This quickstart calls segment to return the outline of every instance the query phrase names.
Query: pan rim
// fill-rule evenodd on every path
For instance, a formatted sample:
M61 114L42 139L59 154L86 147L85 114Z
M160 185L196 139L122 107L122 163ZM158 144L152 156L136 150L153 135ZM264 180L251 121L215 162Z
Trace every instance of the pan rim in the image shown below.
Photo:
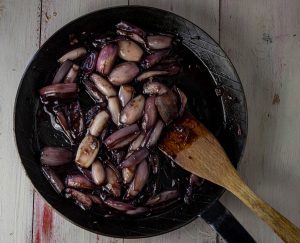
M21 87L23 83L27 73L30 69L34 60L35 60L39 53L42 48L52 41L53 37L58 33L73 23L78 22L90 15L95 14L99 14L104 11L126 8L137 8L148 9L163 12L174 15L195 26L203 31L217 47L221 50L233 71L236 78L239 82L241 88L241 92L243 99L244 106L243 108L245 112L245 121L244 140L237 165L239 167L244 156L245 151L247 143L248 127L248 114L246 98L243 86L238 74L233 64L223 49L208 33L198 26L192 22L185 18L169 11L153 7L144 6L136 5L122 5L118 6L99 9L88 13L81 16L67 23L57 30L42 44L29 61L27 65L19 83L15 98L13 112L13 124L14 142L16 147L18 151L18 155L23 168L26 174L35 190L51 208L65 219L66 219L73 224L93 233L97 233L102 235L107 236L118 238L134 239L141 238L145 238L162 234L167 233L182 227L190 223L200 216L200 215L192 217L188 220L183 223L178 224L174 227L159 233L155 233L147 235L139 236L125 236L109 234L97 231L83 226L78 224L62 213L46 200L44 196L41 194L32 181L25 167L20 154L20 149L18 143L16 127L17 127L16 120L16 109L21 91ZM205 207L202 213L206 212L210 207L215 202L222 196L225 191L223 187L213 201ZM210 70L200 58L202 63L206 66L207 69L210 73ZM211 75L213 79L215 78Z

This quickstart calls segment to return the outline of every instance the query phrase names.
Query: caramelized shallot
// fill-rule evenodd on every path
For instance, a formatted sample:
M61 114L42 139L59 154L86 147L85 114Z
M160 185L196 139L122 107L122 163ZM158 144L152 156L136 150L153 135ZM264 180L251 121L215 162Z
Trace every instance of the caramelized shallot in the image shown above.
M59 194L61 194L65 187L63 183L56 173L53 169L47 166L42 166L42 172L46 178L50 183L54 190Z
M128 102L121 112L120 118L120 122L124 124L129 125L134 123L139 120L142 116L145 102L145 99L143 95L139 95L135 97L135 98Z
M81 47L74 49L68 52L58 59L58 62L62 63L66 61L67 60L71 60L71 61L79 58L85 55L86 55L87 51L85 48Z
M66 178L65 183L67 187L69 187L77 189L94 189L95 187L95 185L88 180L85 176L79 174L77 175L68 175Z
M94 136L94 137L98 137L103 131L106 127L108 123L110 117L107 111L100 111L94 118L90 126L89 130L90 134Z
M148 157L149 153L149 152L146 148L142 148L132 153L128 158L123 161L120 165L121 168L126 168L136 165L140 163L146 158Z
M123 107L134 97L135 91L133 87L129 85L121 85L119 90L119 94L118 94L122 107Z
M139 69L137 65L133 62L124 62L118 65L113 69L108 77L109 81L114 85L119 86L123 84L129 83L131 81L138 75L139 71Z
M114 88L109 82L99 75L94 73L90 76L90 80L93 81L96 86L101 93L107 97L109 97L116 96L117 94L116 90Z
M118 47L114 44L106 44L101 50L99 54L96 66L97 71L103 75L107 75L110 73L115 62L118 54Z
M42 150L40 160L43 165L54 166L59 166L68 163L72 161L73 156L72 152L64 148L58 147L44 147Z
M71 198L76 201L74 202L81 207L84 210L90 209L92 207L92 203L93 203L90 197L87 195L81 192L74 189L68 188L67 187L65 195L67 199L68 198Z
M90 135L86 135L86 136L81 142L78 148L76 156L75 161L78 165L84 168L88 168L93 162L96 157L100 147L99 142L94 136Z
M92 165L92 176L93 180L96 185L100 185L104 183L106 178L105 170L102 164L99 160L95 160Z
M119 50L118 54L120 58L126 61L132 61L136 62L140 61L143 55L143 51L135 42L128 40L121 40L119 41L118 42Z
M55 84L60 83L67 74L71 68L73 64L72 61L68 60L64 61L57 71L52 82L52 84Z

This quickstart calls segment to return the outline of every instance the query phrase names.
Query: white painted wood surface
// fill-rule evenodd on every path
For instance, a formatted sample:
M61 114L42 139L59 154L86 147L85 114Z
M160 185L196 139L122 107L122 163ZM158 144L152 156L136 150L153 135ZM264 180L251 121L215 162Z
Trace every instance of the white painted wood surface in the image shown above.
M94 234L84 230L74 225L49 208L47 204L43 200L38 193L34 193L34 198L33 235L33 239L35 243L52 242L66 242L79 243L83 242L112 243L118 243L124 241L121 239L115 239ZM127 5L127 0L108 1L91 0L93 1L71 0L64 1L58 0L42 0L42 7L41 30L41 43L43 43L57 30L70 21L92 11L99 9L117 5Z
M0 200L0 242L31 242L32 233L31 221L32 223L32 188L29 179L26 177L25 172L21 165L14 141L13 124L13 109L15 96L18 85L25 68L34 53L38 49L39 37L39 24L40 5L39 1L23 0L25 1L11 0L0 0L0 48L1 52L0 59L0 88L1 92L0 99L0 163L1 167L0 174L0 189L1 193Z
M191 20L205 30L217 40L220 38L221 45L234 63L244 85L248 103L249 115L249 137L245 155L240 167L241 175L256 192L295 223L300 226L300 175L299 150L300 130L298 126L300 119L298 108L300 98L298 94L300 71L299 67L300 53L300 2L296 0L283 1L279 0L241 1L217 0L155 0L151 1L141 0L89 0L85 1L77 0L0 0L0 45L2 52L0 59L0 69L1 75L0 88L3 92L0 97L0 161L2 167L0 171L0 188L2 195L0 199L0 242L137 242L141 243L176 242L220 242L216 235L201 219L179 230L161 236L138 240L125 240L99 236L83 230L73 225L51 210L35 192L33 197L33 190L20 164L13 139L13 104L18 84L25 67L37 48L59 28L73 19L91 11L109 6L134 4L158 7L175 12ZM227 194L221 200L234 214L258 242L281 242L270 229L261 222L234 197Z
M299 106L300 102L299 90L300 86L300 2L296 0L283 1L277 0L252 1L242 0L238 1L222 0L221 9L221 30L220 41L238 71L244 86L248 103L249 117L249 133L246 152L240 167L241 175L248 183L251 188L289 219L300 227L300 152L299 148L300 132L299 126L300 118ZM273 234L269 228L259 220L234 197L226 194L222 201L230 209L253 236L260 242L281 242L278 237Z

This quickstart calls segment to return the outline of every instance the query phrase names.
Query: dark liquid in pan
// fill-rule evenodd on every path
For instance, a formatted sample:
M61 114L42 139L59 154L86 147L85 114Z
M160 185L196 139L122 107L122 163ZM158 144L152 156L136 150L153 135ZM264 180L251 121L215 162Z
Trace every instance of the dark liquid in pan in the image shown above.
M193 54L193 53L183 46L179 46L176 51L182 60L181 63L183 71L177 75L169 77L158 77L162 82L175 84L185 93L188 98L188 103L187 108L195 117L206 125L217 137L222 131L224 124L223 111L220 97L216 99L216 86L214 81L206 68ZM197 200L197 195L201 193L201 186L194 188L192 194L188 199L186 193L189 183L190 174L180 168L163 155L157 150L154 151L159 154L160 161L160 170L158 176L150 175L148 183L140 194L132 201L137 204L143 201L146 195L154 190L158 192L174 188L178 188L180 195L179 200L157 206L154 210L150 210L150 215L155 215L169 208L178 207L183 203L192 203ZM42 148L45 146L56 146L69 148L76 152L78 144L70 144L68 140L62 132L54 128L56 121L50 119L51 116L45 113L43 105L40 102L37 114L37 130L39 147ZM84 90L82 85L79 100L84 113L96 104ZM104 210L93 206L90 213L100 215L113 216L118 213L113 210ZM106 158L107 151L104 147L101 151L100 157ZM141 89L141 84L136 84L135 87L138 94ZM66 172L63 169L58 171L63 178ZM69 171L76 170L75 166L70 166ZM127 190L123 187L123 191Z

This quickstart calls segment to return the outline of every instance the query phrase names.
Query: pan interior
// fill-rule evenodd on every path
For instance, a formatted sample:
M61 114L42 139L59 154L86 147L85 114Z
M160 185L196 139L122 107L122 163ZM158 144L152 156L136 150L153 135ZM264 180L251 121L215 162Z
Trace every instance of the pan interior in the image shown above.
M195 201L189 205L184 204L180 200L176 205L172 205L168 209L148 217L140 218L126 218L118 219L104 218L96 211L82 211L74 204L56 194L42 175L39 164L39 155L40 147L46 145L53 145L60 146L65 144L62 134L53 129L48 119L37 121L37 114L40 110L37 91L41 88L57 66L56 61L66 50L70 49L68 38L69 34L78 34L84 31L103 33L114 28L115 24L121 20L125 20L138 25L148 31L178 33L183 39L183 47L179 53L183 60L183 72L178 76L174 77L176 83L186 94L188 98L188 109L216 135L235 165L239 161L245 142L246 124L245 101L241 86L236 76L235 89L227 89L222 86L230 83L230 79L218 80L212 73L219 65L224 67L224 73L227 69L235 75L234 70L222 51L212 39L200 29L186 20L174 14L157 9L141 7L119 7L99 11L82 17L72 22L64 27L48 40L35 56L26 71L22 79L17 96L15 107L15 127L16 141L23 165L34 186L45 199L49 203L58 211L72 222L84 228L97 233L118 237L127 237L131 238L152 236L170 231L184 225L192 220L221 195L223 189L209 182L204 182L195 195ZM207 63L202 53L206 53L202 39L211 42L209 46L215 48L220 54L224 55L224 63L211 61L212 67ZM242 136L236 128L237 123L242 131ZM196 40L190 39L196 36ZM236 91L238 85L240 91ZM180 173L185 173L181 169ZM235 103L231 104L232 99Z

